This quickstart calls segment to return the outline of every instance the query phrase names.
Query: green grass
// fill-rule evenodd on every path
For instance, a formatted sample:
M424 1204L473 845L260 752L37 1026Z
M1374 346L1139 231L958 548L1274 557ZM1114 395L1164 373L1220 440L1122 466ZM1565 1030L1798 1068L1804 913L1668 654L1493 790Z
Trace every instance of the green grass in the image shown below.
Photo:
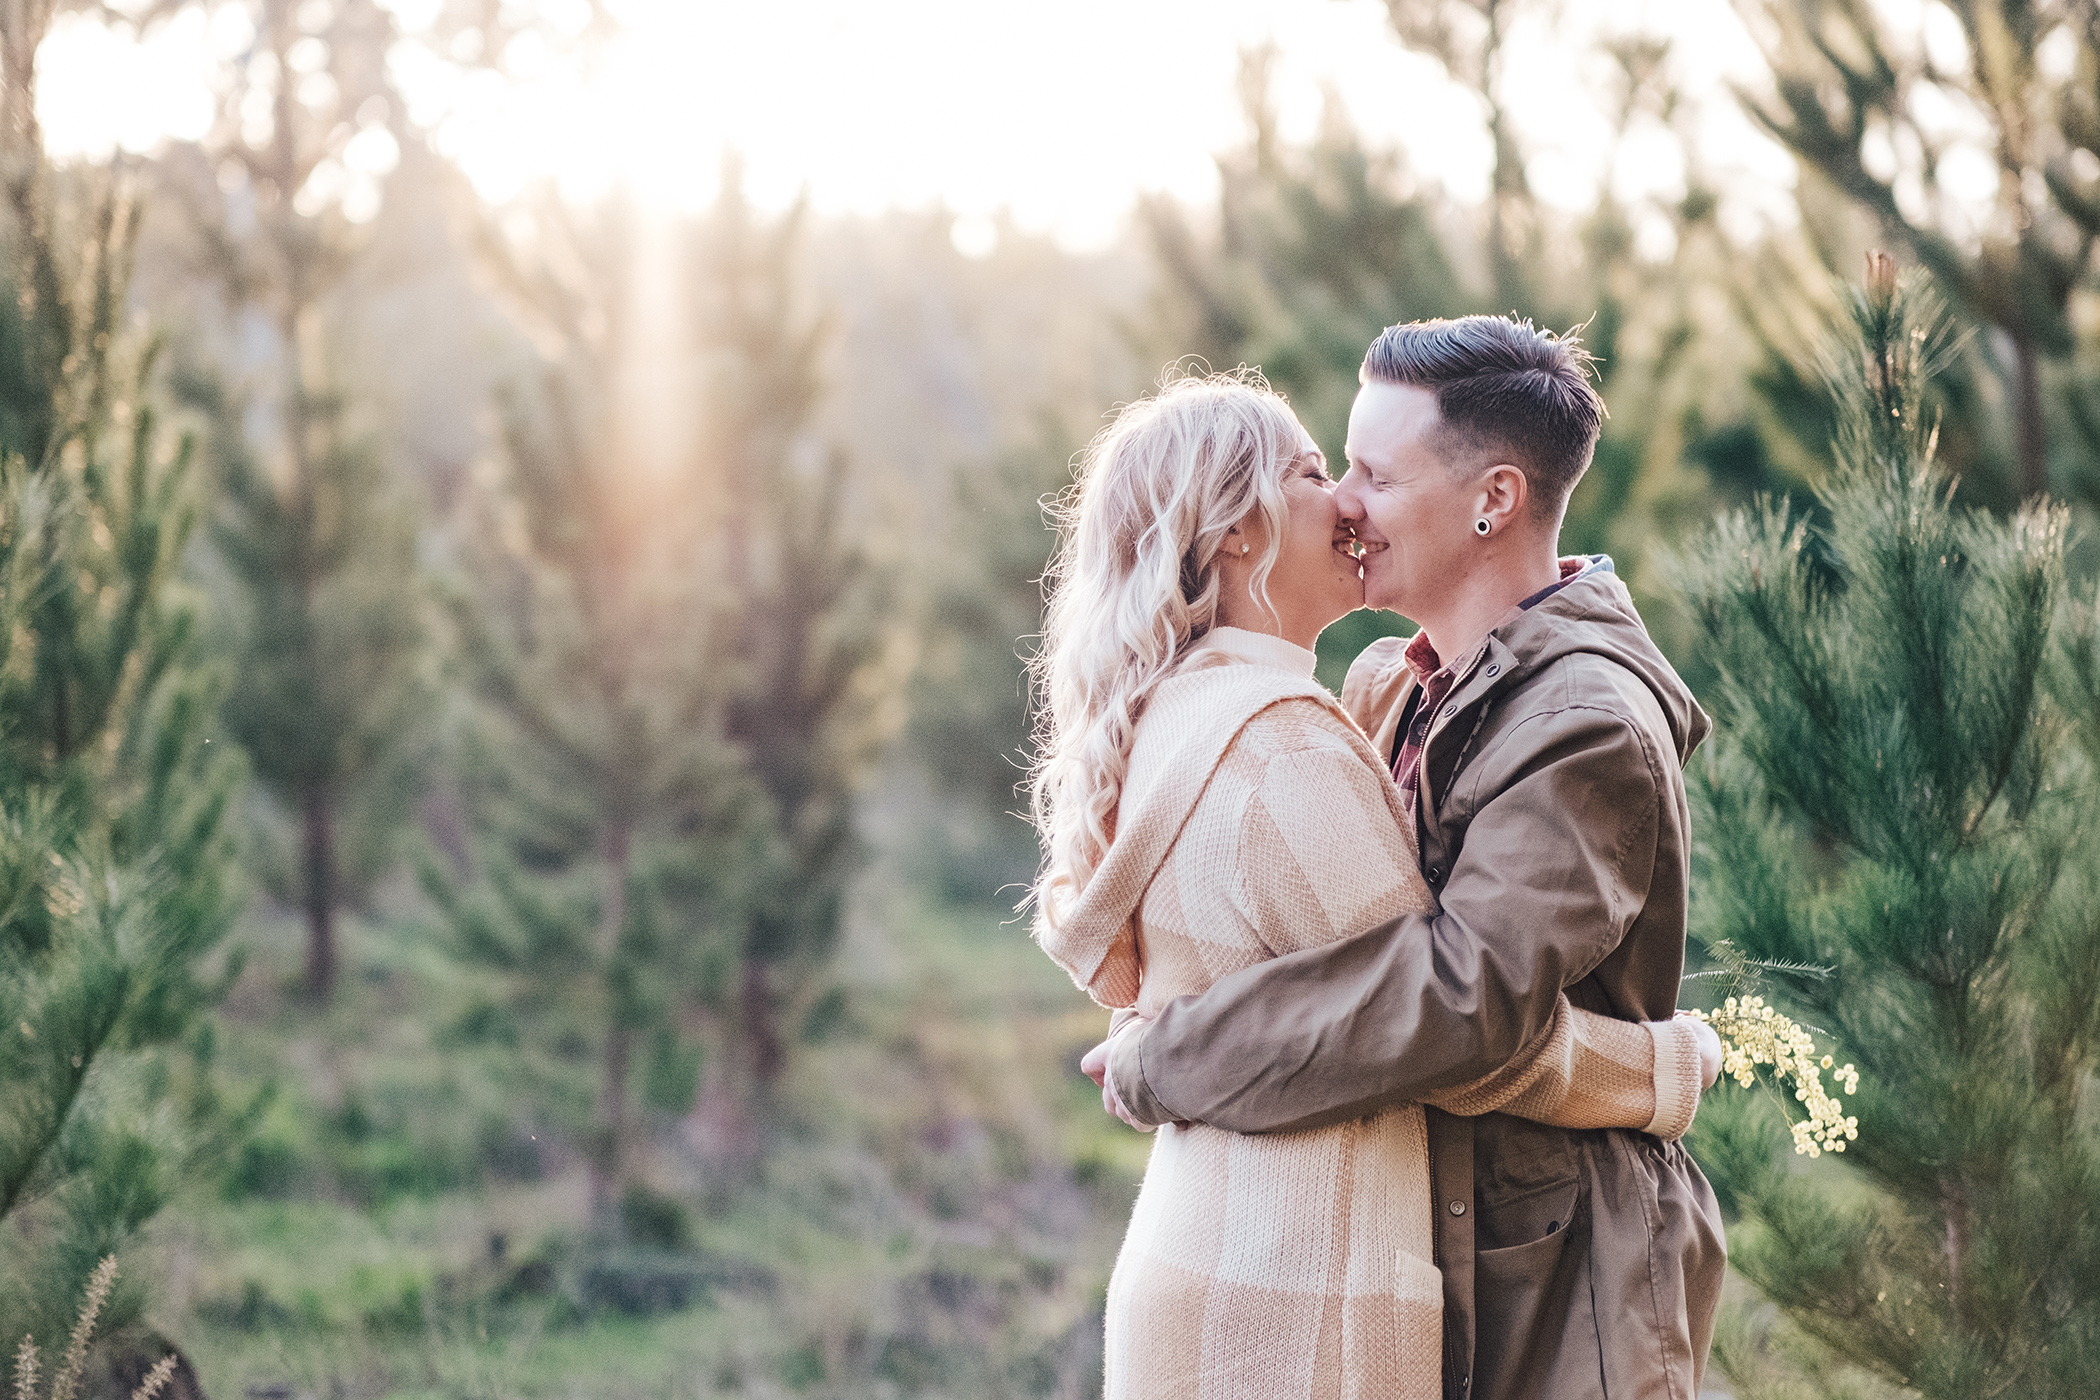
M517 1004L499 981L449 959L431 928L410 916L348 925L345 975L336 1005L316 1015L292 995L301 930L286 917L258 915L245 930L251 963L219 1015L219 1063L235 1097L269 1089L275 1096L223 1179L198 1186L163 1213L149 1239L157 1325L184 1348L211 1395L300 1394L349 1397L1080 1396L1097 1390L1099 1303L1150 1143L1107 1120L1075 1064L1106 1021L998 910L934 905L902 883L865 881L817 1043L799 1045L756 1163L725 1152L705 1114L651 1120L634 1172L647 1189L632 1213L653 1243L593 1242L581 1152L596 1070L585 1036L562 1036L565 1007Z

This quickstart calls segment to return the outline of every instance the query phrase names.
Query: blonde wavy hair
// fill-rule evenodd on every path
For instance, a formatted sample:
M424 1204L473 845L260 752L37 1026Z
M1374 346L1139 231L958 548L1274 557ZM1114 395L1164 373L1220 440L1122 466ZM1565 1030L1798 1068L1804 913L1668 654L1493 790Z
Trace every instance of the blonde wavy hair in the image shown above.
M1285 535L1287 469L1303 450L1302 429L1286 403L1254 370L1167 379L1156 394L1125 406L1086 449L1074 484L1048 508L1061 540L1045 576L1046 612L1042 644L1029 663L1037 704L1029 806L1046 854L1031 896L1037 919L1057 929L1108 851L1137 723L1150 697L1189 648L1217 625L1221 549L1229 530L1251 516L1264 523L1267 546L1254 564L1252 590L1262 602Z

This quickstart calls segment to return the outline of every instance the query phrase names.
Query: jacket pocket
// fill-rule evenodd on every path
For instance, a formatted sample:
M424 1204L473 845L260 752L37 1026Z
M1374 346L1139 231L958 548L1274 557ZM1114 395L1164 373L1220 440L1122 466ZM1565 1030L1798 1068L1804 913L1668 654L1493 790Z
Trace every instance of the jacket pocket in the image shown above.
M1509 1250L1543 1242L1572 1225L1581 1191L1581 1181L1577 1176L1511 1192L1481 1193L1476 1202L1475 1247L1482 1254Z
M1587 1203L1579 1181L1542 1189L1513 1203L1540 1210L1538 1234L1524 1243L1478 1250L1475 1261L1476 1333L1473 1400L1588 1400L1604 1396L1601 1349L1588 1277L1591 1232ZM1565 1211L1556 1227L1547 1230L1554 1211Z

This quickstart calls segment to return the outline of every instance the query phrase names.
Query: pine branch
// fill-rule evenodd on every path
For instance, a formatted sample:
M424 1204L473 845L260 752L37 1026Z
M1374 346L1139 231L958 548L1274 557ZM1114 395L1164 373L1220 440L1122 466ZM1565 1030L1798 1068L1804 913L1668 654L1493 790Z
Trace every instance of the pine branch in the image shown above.
M131 1393L130 1400L156 1400L174 1374L177 1364L177 1357L172 1353L163 1356L151 1369Z
M110 1254L100 1262L90 1278L84 1300L50 1393L50 1400L74 1400L86 1365L88 1349L97 1322L117 1276L118 1269L116 1257Z

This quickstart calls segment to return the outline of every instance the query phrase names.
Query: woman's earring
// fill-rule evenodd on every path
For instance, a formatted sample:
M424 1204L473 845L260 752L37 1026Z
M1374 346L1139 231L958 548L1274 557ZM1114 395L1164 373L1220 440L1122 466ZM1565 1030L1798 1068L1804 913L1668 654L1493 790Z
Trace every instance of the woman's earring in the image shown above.
M1240 553L1243 555L1250 553L1252 546L1247 543L1243 542Z
M1492 529L1491 522L1484 517L1476 519L1474 528L1477 535L1484 537L1490 534Z

